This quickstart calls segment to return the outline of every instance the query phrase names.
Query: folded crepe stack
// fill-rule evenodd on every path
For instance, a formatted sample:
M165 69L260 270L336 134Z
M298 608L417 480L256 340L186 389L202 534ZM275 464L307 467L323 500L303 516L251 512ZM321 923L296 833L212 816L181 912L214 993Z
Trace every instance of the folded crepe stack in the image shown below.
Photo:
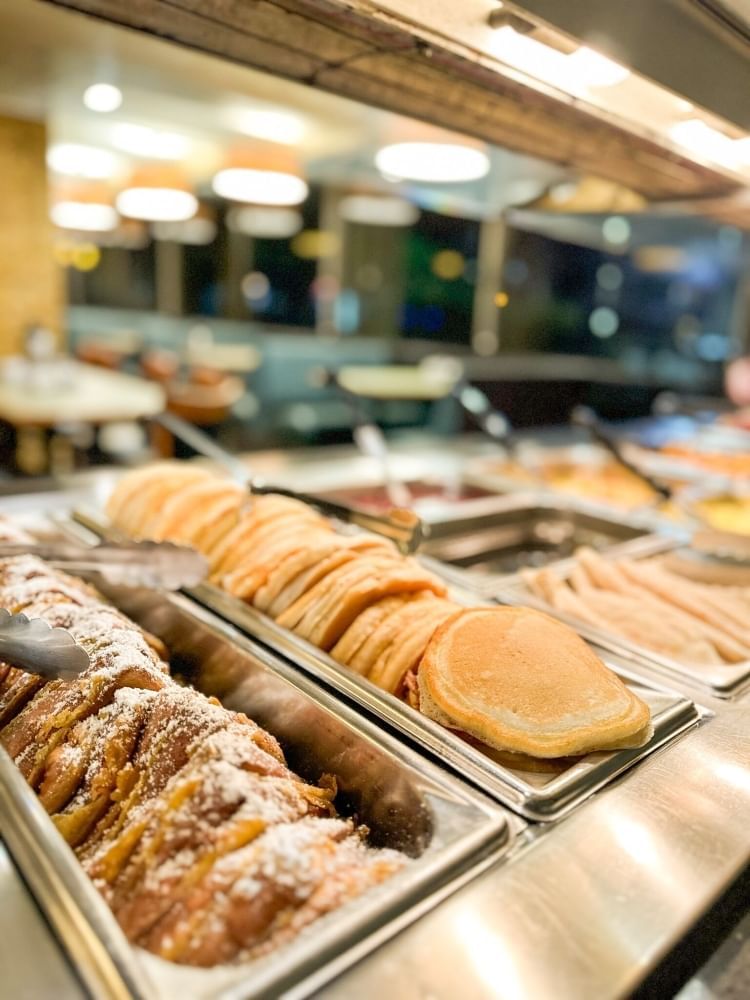
M250 720L170 678L163 645L108 605L86 583L52 569L32 555L0 561L0 605L69 629L90 655L90 667L73 681L50 681L0 664L0 743L14 760L111 908L130 941L174 962L204 966L255 958L290 940L313 921L388 878L406 862L398 852L368 848L354 823L337 817L332 804L333 789L308 784L288 769L276 740Z
M338 662L437 721L498 752L509 752L520 767L530 758L542 759L645 744L651 735L649 708L568 628L539 613L523 609L463 609L449 598L443 583L380 536L339 534L330 522L304 503L274 495L251 497L245 490L198 467L164 462L125 475L116 488L106 509L114 525L134 538L167 538L196 546L210 561L212 581L329 653Z

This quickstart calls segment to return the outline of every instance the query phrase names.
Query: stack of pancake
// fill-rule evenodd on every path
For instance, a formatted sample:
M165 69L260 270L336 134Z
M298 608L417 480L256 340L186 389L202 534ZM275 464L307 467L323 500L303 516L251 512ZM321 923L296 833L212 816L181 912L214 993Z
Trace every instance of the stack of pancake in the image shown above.
M170 678L163 645L103 602L89 585L50 568L31 555L0 561L0 606L67 628L90 655L90 667L73 681L50 681L0 663L0 740L113 910L128 939L166 959L204 967L253 958L285 944L316 919L386 879L406 863L402 854L367 847L354 823L337 817L332 804L334 789L307 784L287 768L276 740L250 720Z
M510 752L520 767L524 757L551 758L608 748L641 746L651 737L649 708L611 672L573 631L538 612L511 608L466 609L448 599L444 584L413 559L402 556L390 542L374 534L345 535L307 504L276 495L251 497L247 491L194 465L167 463L146 467L123 476L106 508L114 525L132 537L173 540L194 546L209 559L213 582L264 612L331 655L335 660L442 724L501 752Z
M333 656L339 662L400 697L415 689L406 680L416 669L435 629L460 609L446 597L445 585L413 559L403 557L391 542L375 534L341 535L326 518L301 502L276 495L252 497L236 485L191 465L159 464L128 474L120 483L108 503L108 514L115 525L132 537L167 539L192 545L208 557L213 581Z

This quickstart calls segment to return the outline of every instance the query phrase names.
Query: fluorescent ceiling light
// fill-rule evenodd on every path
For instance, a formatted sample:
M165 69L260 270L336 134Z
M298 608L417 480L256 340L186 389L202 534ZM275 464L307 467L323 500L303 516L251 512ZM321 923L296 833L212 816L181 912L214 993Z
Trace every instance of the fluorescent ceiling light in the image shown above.
M490 51L504 62L544 82L569 91L575 90L581 83L576 78L566 55L526 35L521 34L508 24L493 32L490 38Z
M305 200L309 189L305 181L296 175L284 172L237 167L220 170L213 179L212 185L215 193L228 200L258 204L286 206L299 204Z
M292 209L243 206L231 208L227 215L227 224L231 230L258 238L282 239L292 237L301 230L303 225L303 217L299 212Z
M84 92L82 100L85 106L90 110L102 113L107 113L117 110L122 103L123 95L119 88L111 84L105 83L97 83L88 87Z
M117 148L133 155L162 160L181 160L189 153L190 142L186 136L176 133L164 131L130 123L116 123L111 130L111 142Z
M594 88L599 87L610 87L622 82L630 76L630 71L625 67L593 50L586 46L582 46L565 57L568 65L582 85Z
M492 34L489 47L491 52L503 61L539 80L572 93L588 87L594 88L614 86L630 76L630 70L586 46L582 46L571 53L565 54L526 35L521 34L509 25L505 25Z
M669 133L674 140L687 149L699 155L704 156L730 167L736 166L739 158L736 143L727 136L708 125L700 119L695 118L677 123L670 128Z
M116 205L119 212L129 218L160 222L183 221L192 217L198 209L198 201L192 193L174 188L164 187L134 187L125 189L117 196Z
M389 177L435 183L452 183L476 180L486 175L490 166L486 153L473 147L448 143L418 142L403 142L383 147L376 153L375 162L379 170Z
M419 209L410 202L402 198L387 196L361 195L350 195L342 199L339 205L339 213L346 221L364 225L374 225L390 227L407 227L413 225L419 218Z
M72 143L58 143L48 147L46 159L48 167L56 173L90 179L106 179L111 177L116 173L118 162L116 155L107 150L85 145Z
M291 112L279 110L230 107L225 110L223 117L227 127L242 134L256 138L289 145L297 144L303 139L307 130L305 122L301 116Z
M747 137L735 140L733 143L733 147L739 160L744 164L750 164L750 137Z
M117 213L111 205L90 202L62 201L53 204L50 210L50 216L53 223L61 228L83 231L101 232L113 230L117 227L119 221Z

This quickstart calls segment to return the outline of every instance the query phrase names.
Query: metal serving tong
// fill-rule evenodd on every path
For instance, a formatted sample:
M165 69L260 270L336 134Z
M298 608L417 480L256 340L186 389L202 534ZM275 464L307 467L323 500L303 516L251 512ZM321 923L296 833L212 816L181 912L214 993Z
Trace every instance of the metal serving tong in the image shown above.
M410 490L405 483L393 475L386 438L381 428L371 418L365 409L363 397L354 392L341 382L338 371L318 366L308 372L309 383L318 387L326 386L333 388L350 409L352 420L352 437L361 454L376 461L379 465L385 491L389 501L395 508L409 508L413 500Z
M511 424L505 414L495 408L486 394L476 386L461 377L454 385L450 394L484 434L496 443L502 445L510 455L515 456L516 452Z
M617 462L646 484L656 493L666 499L673 499L672 489L645 473L625 456L619 444L606 432L594 411L586 406L577 406L571 411L570 420L572 425L586 430L596 442L600 444L615 458Z
M192 549L169 542L141 541L118 542L105 542L92 546L68 542L57 542L37 544L0 544L0 558L32 554L41 558L58 568L71 572L95 572L114 585L171 590L195 586L208 575L208 563L204 557Z
M301 501L315 507L326 515L391 539L401 551L408 554L416 550L424 537L424 526L419 517L410 509L394 507L384 514L371 514L313 495L269 484L257 476L248 473L248 469L245 465L196 426L169 412L164 412L155 418L169 431L200 454L223 465L236 481L245 486L252 495L280 495Z
M71 634L65 629L51 626L41 618L28 618L24 613L12 614L6 609L0 607L0 661L50 679L70 680L90 666L89 656L85 649L77 643Z

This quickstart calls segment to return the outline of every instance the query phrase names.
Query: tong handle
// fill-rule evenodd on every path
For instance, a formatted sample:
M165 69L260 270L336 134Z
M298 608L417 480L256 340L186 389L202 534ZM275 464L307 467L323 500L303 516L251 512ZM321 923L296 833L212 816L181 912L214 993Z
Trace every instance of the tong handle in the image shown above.
M384 536L394 541L401 551L408 554L416 550L424 537L424 526L420 518L412 511L405 508L392 508L385 514L373 514L351 508L323 498L293 490L266 484L258 480L251 480L249 485L252 493L260 495L269 494L279 495L298 500L315 507L326 515Z
M199 454L214 461L226 469L237 482L246 485L250 471L246 465L225 449L197 426L171 412L165 411L154 417L155 421Z
M628 459L624 455L619 445L604 430L594 411L589 406L576 406L571 412L570 417L571 424L580 428L587 430L593 439L600 444L615 458L618 463L644 482L655 492L666 499L672 499L672 490L644 472Z
M487 437L506 448L512 454L514 447L511 425L507 417L500 411L494 408L489 398L481 389L462 378L456 383L451 391L451 395L456 399L461 407Z
M412 511L401 508L393 508L385 515L370 514L312 495L268 484L258 478L250 476L248 468L197 427L171 413L164 412L157 417L158 422L198 452L222 465L253 494L275 494L295 499L315 507L327 515L382 535L394 541L402 552L409 553L416 550L424 536L424 528L420 519Z

